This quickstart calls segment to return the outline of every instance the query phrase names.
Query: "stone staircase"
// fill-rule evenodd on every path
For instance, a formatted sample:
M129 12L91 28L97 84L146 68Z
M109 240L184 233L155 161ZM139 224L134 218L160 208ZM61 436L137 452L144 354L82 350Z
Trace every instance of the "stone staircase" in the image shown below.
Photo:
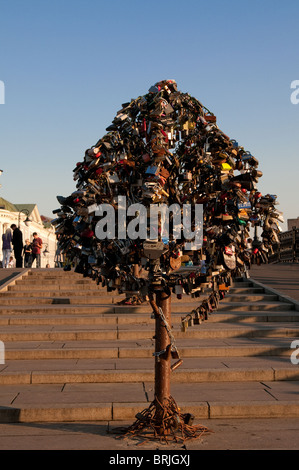
M148 406L153 399L154 381L154 321L151 317L152 308L148 305L128 306L116 304L122 297L106 291L92 280L77 273L54 269L31 269L20 274L0 290L0 340L5 344L5 364L0 364L0 422L48 422L106 420L134 420L135 414ZM185 333L180 330L180 319L202 301L185 295L182 300L172 299L172 320L173 332L183 365L173 372L171 378L171 393L183 412L192 412L198 419L226 418L299 417L299 368L290 361L292 340L299 338L299 314L293 301L285 301L253 280L243 279L236 282L220 305L207 321L189 328Z

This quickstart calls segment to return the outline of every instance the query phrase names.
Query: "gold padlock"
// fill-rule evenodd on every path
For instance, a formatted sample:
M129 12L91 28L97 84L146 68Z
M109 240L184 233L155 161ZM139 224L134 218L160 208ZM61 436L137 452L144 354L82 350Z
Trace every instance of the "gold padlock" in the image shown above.
M188 324L187 321L182 319L181 326L181 330L182 332L186 332L188 328Z
M173 371L179 367L181 364L182 366L183 361L184 360L180 359L170 367L171 371Z

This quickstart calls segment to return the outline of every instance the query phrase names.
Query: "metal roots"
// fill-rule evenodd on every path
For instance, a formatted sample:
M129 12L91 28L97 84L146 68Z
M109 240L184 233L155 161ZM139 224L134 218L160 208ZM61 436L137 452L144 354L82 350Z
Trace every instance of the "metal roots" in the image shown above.
M132 425L127 428L116 428L114 432L122 434L121 438L144 439L140 444L142 444L147 441L159 440L161 442L166 444L173 443L183 443L188 440L188 441L200 438L203 434L211 432L209 429L201 425L191 425L192 417L189 413L182 414L174 399L170 396L162 405L156 397L149 407L136 415L136 420Z

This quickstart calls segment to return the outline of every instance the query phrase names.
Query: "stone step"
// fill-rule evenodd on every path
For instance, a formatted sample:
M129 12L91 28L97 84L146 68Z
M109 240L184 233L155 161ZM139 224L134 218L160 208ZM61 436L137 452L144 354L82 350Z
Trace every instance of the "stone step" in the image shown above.
M219 307L217 311L219 312L226 311L281 311L292 310L294 309L294 305L290 303L286 302L274 302L276 301L269 302L265 301L253 302L229 302L227 298L220 302Z
M61 270L31 269L22 279L11 283L5 295L1 294L0 339L5 345L5 364L0 364L0 422L42 422L79 420L133 420L136 413L147 407L153 398L154 382L154 321L151 317L152 309L149 304L134 306L119 306L113 301L120 298L115 291L110 293L90 279L76 273ZM204 297L194 298L184 296L182 300L172 299L172 330L183 364L171 374L171 390L182 411L191 412L197 417L272 417L299 416L299 400L298 396L299 370L290 360L292 340L298 338L299 327L298 318L299 313L291 302L280 302L277 295L265 294L264 288L248 280L237 280L221 303L218 310L212 313L207 321L189 328L183 333L180 328L181 318L199 305Z
M136 317L143 316L149 317L152 313L152 309L147 303L140 306L104 305L74 305L66 303L53 303L55 304L27 305L2 305L0 312L0 319L8 316L17 318L22 315L28 318L33 315L41 318L44 316L69 316L69 315L86 317L89 315L95 315L100 318L112 316L118 316L125 319L134 323ZM284 321L297 321L298 313L291 304L283 303L278 304L280 308L270 309L266 310L264 304L261 310L257 309L246 311L245 309L235 310L230 310L226 305L222 304L225 308L211 313L208 320L210 322L221 320L226 322L228 318L234 318L238 321L242 321L252 317L254 319L263 318L263 321L275 321L275 317L280 322L280 318ZM187 303L179 303L172 305L172 319L180 315L180 318L189 313L192 309L198 307L197 303L190 309L191 305ZM9 323L4 319L4 324ZM232 309L234 305L230 304Z
M99 287L93 283L94 284L75 284L63 286L61 285L49 286L45 286L35 285L35 288L28 285L18 285L8 286L7 292L1 292L0 299L4 294L13 296L22 295L39 296L37 297L50 295L51 296L61 292L69 292L68 296L69 295L74 295L77 291L78 295L86 295L85 292L88 292L88 295L93 294L99 295L99 293L107 296L109 293L104 289Z
M153 383L136 384L136 383L127 384L125 390L122 384L114 384L113 388L108 384L101 384L100 389L98 384L80 384L54 385L34 385L36 391L32 392L32 385L21 385L17 387L9 385L2 387L1 398L3 405L0 409L0 422L12 422L10 423L89 421L135 421L135 415L148 407L151 401L153 393ZM299 403L295 394L298 384L289 382L263 383L232 383L226 382L215 389L214 382L203 384L174 384L172 388L177 403L182 413L192 413L197 419L240 418L252 419L257 418L295 418L299 416Z
M0 319L2 315L12 315L17 316L21 314L28 315L32 314L37 315L41 317L45 315L66 315L70 314L75 315L83 315L92 313L97 315L110 314L115 314L115 306L109 305L105 306L89 305L72 305L68 303L54 303L56 304L26 305L9 305L1 306ZM131 307L130 310L133 316L135 307ZM150 312L150 309L147 310Z
M13 296L7 296L1 295L1 306L14 305L20 305L24 306L29 305L71 304L72 305L102 305L106 303L101 295L97 296L84 295L80 296L61 296L56 293L56 295L51 297L27 297L23 296L19 297ZM220 300L218 311L225 311L229 310L233 311L238 310L246 311L261 310L272 310L276 311L281 309L283 304L283 310L295 309L292 303L284 302L282 303L274 300L275 296L267 297L267 300L249 300L250 296L235 296L230 298L227 296L221 302ZM188 298L187 300L175 301L172 304L172 311L183 310L185 306L194 303L195 308L202 303L202 298L196 299L192 299ZM150 305L142 304L135 307L135 309L146 311L150 310ZM123 308L124 306L113 307L114 309ZM111 297L109 303L111 303L111 298L115 298Z
M20 278L13 280L14 284L19 286L24 285L29 285L33 287L33 289L35 285L70 285L76 284L83 285L93 285L97 286L102 287L102 284L97 284L96 280L89 277L84 277L80 274L76 274L72 276L58 276L54 275L50 276L36 275L37 276L29 275L24 275ZM246 288L250 289L256 287L252 281L234 281L229 289L238 288ZM103 289L107 289L104 286Z
M154 372L152 368L139 370L135 369L113 370L115 369L98 370L94 368L90 370L85 369L67 370L40 370L16 371L8 372L2 371L0 375L0 385L15 385L26 384L30 385L45 384L66 384L79 383L108 384L120 383L124 384L131 383L154 382ZM219 368L209 369L208 368L184 369L178 368L171 376L171 384L179 383L185 384L209 382L213 383L232 382L252 382L299 381L299 370L292 365L284 367L272 367L268 366L256 368L252 367L242 368L226 368L223 366Z
M104 315L102 314L92 315L84 310L84 317L80 312L76 315L71 312L58 314L55 311L51 316L49 313L39 314L27 312L24 316L24 312L8 315L0 315L0 325L70 325L97 325L108 324L112 325L129 324L144 324L149 322L150 317L149 313L143 314L127 315L129 314L117 315L110 314ZM288 311L286 312L272 312L268 313L262 312L255 312L255 314L242 313L212 313L208 319L209 323L217 323L222 322L229 323L244 322L248 323L259 322L298 322L299 318L299 312ZM171 322L173 324L181 324L182 312L173 312Z
M90 298L85 295L84 296L68 297L64 297L57 295L50 297L25 297L23 296L19 297L13 296L5 297L1 297L1 306L10 305L39 305L63 303L68 304L82 304L86 305L95 304L103 304L102 298L101 296L95 297Z
M83 277L81 274L73 272L74 271L67 272L56 270L50 271L46 271L35 269L33 273L33 269L26 274L24 274L24 279L26 276L29 280L30 279L38 280L38 282L42 282L43 280L52 279L56 280L59 279L86 279L91 280L91 278L87 277Z
M125 298L125 294L109 294L90 289L86 290L78 291L78 289L70 290L38 290L34 291L28 290L23 291L19 290L14 291L10 290L9 291L0 293L0 301L1 303L9 301L16 302L19 298L24 302L28 299L33 299L36 301L46 298L50 299L55 298L70 298L68 299L78 298L82 299L83 296L85 300L88 295L89 303L94 299L92 298L100 299L100 303L116 303ZM225 298L225 302L257 302L261 301L270 302L277 300L277 296L269 294L256 294L228 294ZM197 298L190 295L184 295L180 302L174 295L172 299L172 303L187 303L199 301L200 303L203 296Z
M27 299L35 299L36 302L42 301L46 298L49 299L64 298L66 299L76 297L82 298L83 297L91 299L94 297L101 300L101 304L112 303L117 303L125 298L124 294L120 295L102 294L101 292L92 290L80 291L74 289L73 291L54 290L50 291L45 291L41 290L33 292L23 291L14 291L4 292L0 293L0 303L10 300L14 301L20 298L23 302L27 302ZM190 298L186 298L185 302L194 301Z
M62 277L58 278L53 276L52 278L42 278L40 283L39 281L39 277L29 276L25 276L21 279L14 280L14 286L30 286L33 290L36 286L38 289L40 285L45 286L62 286L66 285L71 286L76 285L81 287L91 285L97 285L95 281L89 278L81 278L83 277L77 278L78 277L66 278ZM99 286L101 287L101 283Z
M252 286L246 287L239 286L241 287L232 287L229 289L229 293L235 293L233 294L239 293L237 294L250 293L264 293L264 288L262 287L256 287Z
M6 327L2 327L0 339L4 342L11 341L59 341L94 340L112 340L149 339L154 336L154 324L149 324L145 323L140 329L140 325L129 324L114 325L104 324L99 328L92 325L85 325L83 329L81 325L73 325L71 329L69 325L38 325L33 328L27 327L25 329L20 325L13 325ZM197 328L193 327L188 328L186 332L181 331L180 325L174 325L172 332L176 339L187 338L195 338L199 339L214 338L249 337L253 338L260 337L299 337L299 325L286 324L272 325L261 323L255 326L244 324L240 325L231 323L226 325L221 324L207 325L208 321Z
M154 345L149 346L149 340L142 345L143 340L139 340L137 344L132 342L124 341L122 345L120 341L92 341L92 347L89 341L81 341L77 340L74 348L74 342L55 342L49 341L40 342L36 341L29 344L25 342L7 342L5 352L6 367L10 361L14 361L13 367L17 366L15 361L21 360L23 367L28 365L24 362L29 360L37 362L41 360L71 360L120 359L135 359L131 367L136 367L136 359L153 359ZM278 344L268 341L268 344L252 344L252 341L243 341L242 344L223 345L218 341L214 339L214 347L209 341L209 346L200 345L201 343L190 345L190 341L180 339L176 342L180 356L186 365L186 358L219 358L224 362L228 358L235 357L250 358L264 356L270 357L277 356L281 357L286 355L289 359L292 351L290 348L291 339L286 339ZM98 360L95 366L99 368L101 365ZM107 361L104 361L104 368L108 367ZM44 363L43 367L47 368L48 364ZM153 367L152 360L149 367ZM113 368L117 367L113 361ZM149 366L143 363L144 368ZM37 367L41 367L39 363ZM55 365L57 368L57 361Z
M80 275L77 277L73 277L65 278L60 276L56 277L46 277L24 275L12 279L10 285L9 289L16 290L20 289L23 290L29 287L33 290L48 288L51 289L58 289L62 286L64 288L71 289L75 286L80 286L82 289L92 287L102 290L103 292L107 292L107 287L97 282L89 277L85 278ZM238 289L251 291L257 289L261 293L264 289L260 285L256 285L252 282L235 282L229 287L229 291L239 290Z
M252 281L248 280L236 280L232 282L232 286L230 287L236 287L234 288L242 287L240 288L249 287L254 287L254 285Z

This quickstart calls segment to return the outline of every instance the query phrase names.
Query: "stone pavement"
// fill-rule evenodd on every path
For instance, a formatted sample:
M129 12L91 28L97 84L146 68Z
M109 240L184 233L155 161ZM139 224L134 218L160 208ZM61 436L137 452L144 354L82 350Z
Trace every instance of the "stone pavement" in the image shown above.
M130 317L123 315L123 324L117 324L117 338L123 337L123 357L99 357L99 346L107 334L114 336L113 326L100 324L105 316L107 323L111 315L93 313L92 288L86 285L89 295L85 300L76 292L76 305L55 304L58 294L51 280L45 281L37 305L31 292L29 275L27 281L17 281L26 288L13 286L1 294L1 333L8 343L8 367L2 375L0 416L5 416L9 404L17 407L41 408L42 422L1 422L0 427L0 449L93 449L104 450L166 449L157 442L140 446L131 440L122 441L107 432L118 425L130 425L136 411L128 407L128 402L140 401L137 410L143 409L142 404L152 398L151 357L152 343L146 339L148 326L141 313L135 317L141 321L142 329L135 325L126 323ZM188 346L176 328L180 349L183 353L185 370L177 373L172 388L173 394L179 404L187 400L186 411L190 411L193 402L210 401L209 413L218 411L219 415L207 420L207 407L196 408L196 424L203 424L213 431L198 440L186 443L185 448L190 450L263 449L298 449L298 383L291 375L297 374L298 367L283 359L289 344L296 334L297 308L284 301L283 307L275 301L278 291L296 300L299 277L299 266L271 265L251 268L250 276L257 283L248 298L247 288L236 288L231 297L233 303L223 307L221 312L214 314L196 330L189 329ZM79 408L71 422L68 418L73 399L84 404L86 400L92 401L94 396L98 402L118 401L118 407L114 407L114 418L100 418L82 419ZM139 343L146 345L147 357L139 357L140 349L134 349L129 335L135 332L144 337ZM43 403L50 403L49 399L55 402L52 422L44 416ZM110 378L124 372L127 377L132 377L124 388L122 383L109 383ZM0 270L0 285L5 287L6 276L19 275L21 270ZM248 380L241 370L247 364L256 375ZM237 400L242 407L231 409L223 402L224 398L232 402ZM64 302L71 293L61 282L61 294ZM179 320L181 306L173 315L174 324ZM203 352L206 356L200 363L201 371L194 371ZM272 410L278 413L275 418L269 418L266 410ZM111 340L109 354L113 352L118 342ZM248 299L246 308L239 303L242 297ZM246 417L246 399L251 401L247 411L252 417ZM287 401L286 416L280 405ZM182 447L178 444L166 447L178 450ZM23 385L16 383L16 376L23 379ZM120 414L122 421L116 422L116 411ZM280 337L283 330L292 336ZM236 327L240 336L233 338ZM278 380L279 374L283 374L283 383ZM239 324L231 323L233 318L238 319ZM97 371L95 384L93 370ZM288 322L276 327L280 321ZM266 289L259 289L262 282ZM254 358L250 349L255 348ZM104 367L100 375L98 367ZM216 349L221 356L215 357ZM30 392L34 385L35 393ZM289 374L292 380L286 380ZM256 411L252 419L255 404ZM279 274L282 280L280 287Z
M299 302L299 263L274 263L276 264L263 265L259 266L253 265L250 271L250 276L255 280L260 282L264 285L274 289L278 291L282 294L289 297L293 298Z
M136 452L161 450L166 452L170 451L184 454L189 451L238 450L299 450L299 422L298 418L274 418L270 419L230 419L196 420L195 423L208 427L211 432L193 441L178 444L142 443L129 439L119 439L117 434L109 433L118 426L130 426L133 421L109 422L105 421L50 423L12 423L0 424L0 450L92 450L107 451L108 457L111 450L111 457L117 452L121 455L126 455L130 450L132 456Z

